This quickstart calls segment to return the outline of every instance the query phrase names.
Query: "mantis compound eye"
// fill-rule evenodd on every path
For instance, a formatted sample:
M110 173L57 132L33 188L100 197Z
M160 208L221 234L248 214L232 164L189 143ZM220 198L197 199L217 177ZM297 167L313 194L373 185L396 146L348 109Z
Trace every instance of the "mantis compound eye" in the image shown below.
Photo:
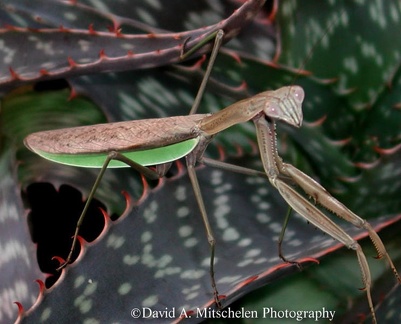
M305 97L305 93L304 91L301 87L297 86L293 86L292 85L291 90L293 94L294 99L298 101L300 103L302 103Z

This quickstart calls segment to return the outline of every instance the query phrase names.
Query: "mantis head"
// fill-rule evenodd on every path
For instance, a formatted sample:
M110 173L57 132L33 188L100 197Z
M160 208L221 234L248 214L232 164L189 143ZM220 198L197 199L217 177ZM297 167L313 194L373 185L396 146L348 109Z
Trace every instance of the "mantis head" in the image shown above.
M303 118L302 107L302 103L304 99L305 95L304 90L299 86L286 86L273 91L268 91L268 97L265 104L264 111L266 116L276 120L280 120L285 122L291 125L296 127L300 127L302 123Z

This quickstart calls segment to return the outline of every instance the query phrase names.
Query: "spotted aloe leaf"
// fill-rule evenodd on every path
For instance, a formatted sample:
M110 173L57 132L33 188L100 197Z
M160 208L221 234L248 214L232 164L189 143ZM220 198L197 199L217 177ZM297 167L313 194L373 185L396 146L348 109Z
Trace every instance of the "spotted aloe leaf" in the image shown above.
M157 19L166 8L156 2L141 4L127 8L127 5L113 8L117 13L125 7L124 16L107 12L108 6L112 6L111 2L100 5L96 8L86 4L73 1L42 1L28 3L11 1L5 1L2 6L6 16L12 22L0 30L5 56L0 67L0 85L13 86L26 82L30 82L110 71L122 71L159 66L179 62L181 53L187 48L191 48L219 29L225 29L225 40L235 36L245 24L249 22L259 10L265 0L253 0L247 1L226 19L206 27L204 20L200 28L189 30L195 24L187 24L185 32L163 31L138 22L135 18L144 18L148 24L157 23ZM175 9L173 5L167 9L189 15L189 20L194 10L209 9L203 5L196 8L185 7L185 13L177 2ZM215 12L214 19L218 21L228 8L221 8L220 12ZM95 24L109 27L109 31L97 30ZM30 47L29 54L25 52L23 46ZM79 24L74 23L83 16L86 16ZM90 21L88 25L83 27L80 23ZM198 51L197 55L202 54L207 48ZM61 21L55 21L55 17L60 17ZM21 20L28 26L21 26ZM130 17L130 13L135 11L136 14ZM48 10L51 5L51 18Z
M363 85L353 84L344 88L357 88L352 94L338 93L338 82L324 83L312 66L314 61L331 62L339 58L333 48L321 56L312 54L305 67L318 77L297 76L292 70L301 66L284 67L286 57L307 58L315 40L303 41L304 47L293 51L287 40L300 40L307 34L310 15L304 6L295 7L295 2L282 1L277 15L282 33L278 39L283 44L279 64L268 62L261 52L267 42L257 33L247 35L257 46L248 46L239 38L230 50L224 49L215 68L215 77L201 107L202 112L216 110L243 96L297 81L306 89L307 99L304 106L306 123L299 131L280 126L281 154L290 162L314 176L361 216L385 216L373 222L377 224L392 224L401 210L398 196L400 184L391 176L396 175L400 157L397 148L399 142L398 109L389 109L390 104L397 108L397 91L381 90L383 94L370 103L371 109L361 109L361 105L353 106L351 96L363 89ZM109 213L122 213L124 204L120 189L126 190L133 198L123 216L115 223L105 220L109 230L91 244L83 244L85 253L62 277L25 319L33 322L71 317L115 321L132 321L129 312L132 308L148 306L160 310L175 306L193 310L211 303L211 290L207 272L208 248L203 229L184 171L179 168L168 180L144 191L140 179L128 170L108 173L98 196L108 207ZM220 293L227 295L227 304L254 289L296 270L294 266L284 265L278 260L276 243L286 205L264 180L243 177L201 167L199 175L218 243L216 273ZM86 76L67 80L77 94L86 94L113 120L185 114L197 88L184 82L199 77L199 66L166 69ZM296 218L290 225L284 250L287 256L304 262L327 254L338 247L335 242ZM28 168L19 168L21 183L30 183L34 179L50 180L58 188L61 183L68 183L88 191L95 173L51 165L20 151L18 157ZM238 142L243 149L239 158L230 161L258 166L258 159L252 153L253 130L249 124L220 134L216 139L228 156L232 156ZM338 2L321 9L315 19L323 32L329 28L326 39L330 40L337 24L323 12L357 13L360 4ZM29 199L42 191L42 201L51 196L63 201L68 188L62 186L59 191L34 186L26 190ZM339 280L322 276L323 285L335 284L325 296L331 298L339 294ZM330 305L339 312L350 295L342 283L341 297ZM304 288L300 293L311 290L318 296L317 284L306 282L304 272L300 277ZM288 297L275 298L269 291L270 300L262 302L264 307L273 301L282 302L281 308L288 308ZM68 199L65 205L48 206L51 214L60 215L72 202ZM35 120L55 126L54 121L46 113ZM357 269L355 257L351 252L345 264ZM17 126L10 134L29 130L14 122L6 122ZM389 249L392 257L400 257L395 243ZM335 79L340 68L333 74L322 74L325 79ZM355 290L357 273L351 276L351 289ZM255 29L260 31L266 20L258 20ZM399 84L396 72L390 82L395 87ZM387 121L393 122L393 127L379 127ZM216 146L212 146L209 154L216 156ZM373 29L376 19L366 19ZM236 88L244 79L248 87ZM75 191L77 206L83 203ZM62 105L61 94L54 106ZM365 295L360 294L360 299L366 307ZM379 141L369 142L373 133ZM299 31L301 36L291 34L291 30ZM99 117L88 117L96 123ZM345 227L358 237L354 229ZM61 233L61 229L54 230L56 235ZM363 57L357 56L357 61L363 61ZM32 121L36 119L31 115L27 119ZM386 85L381 78L380 87ZM318 272L316 265L311 273ZM361 313L368 313L365 306ZM173 74L179 79L170 79ZM291 287L300 287L296 282Z

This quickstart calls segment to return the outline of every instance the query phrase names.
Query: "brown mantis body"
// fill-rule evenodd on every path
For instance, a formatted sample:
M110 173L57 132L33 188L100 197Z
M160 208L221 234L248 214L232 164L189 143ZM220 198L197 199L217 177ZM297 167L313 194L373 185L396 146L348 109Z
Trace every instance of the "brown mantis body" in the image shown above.
M76 243L78 232L88 206L107 167L129 166L152 179L164 176L170 162L185 156L189 175L202 216L211 251L210 262L210 275L216 304L221 307L220 299L215 281L214 269L215 239L210 225L195 171L195 164L199 163L254 175L260 175L260 171L250 170L205 158L204 153L208 145L216 134L236 124L252 120L256 127L258 144L265 175L286 201L293 209L311 223L343 244L356 251L371 313L374 323L376 319L371 294L371 275L366 258L359 244L299 192L296 187L319 204L338 216L358 227L367 231L378 253L378 258L386 258L397 280L401 283L400 277L380 238L369 223L359 217L334 198L319 184L294 166L284 163L278 154L276 146L276 121L283 121L295 127L300 127L303 119L302 110L302 103L304 99L304 90L298 86L285 87L272 91L266 91L238 102L214 114L194 114L198 106L200 96L204 90L205 81L210 73L217 50L212 54L205 77L190 115L166 118L122 122L35 133L28 136L25 140L26 146L43 157L61 163L82 166L100 167L101 171L90 193L85 207L78 222L71 251L65 263L59 268L65 267L69 262ZM148 162L140 162L130 153L149 153ZM159 159L155 150L161 150L170 154L171 158ZM182 143L190 143L190 147L176 153ZM220 32L216 38L215 49L219 47L222 36ZM150 165L157 165L155 170L146 167ZM98 161L90 160L93 156L99 157ZM116 160L120 163L113 165Z

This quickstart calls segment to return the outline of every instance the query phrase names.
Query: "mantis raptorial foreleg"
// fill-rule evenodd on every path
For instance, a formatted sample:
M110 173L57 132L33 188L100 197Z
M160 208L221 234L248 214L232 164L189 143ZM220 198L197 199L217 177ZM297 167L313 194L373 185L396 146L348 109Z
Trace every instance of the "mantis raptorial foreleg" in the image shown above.
M356 251L362 275L362 279L367 296L369 307L373 318L373 322L376 322L375 314L370 290L371 288L371 276L369 266L365 255L362 250L361 246L340 227L331 220L293 187L293 183L303 189L306 195L310 196L313 200L333 213L360 228L366 229L378 253L378 258L386 257L395 276L398 282L401 283L400 277L380 238L368 222L356 215L333 197L319 184L314 180L293 166L282 161L277 152L276 143L275 122L266 120L264 115L259 115L253 119L257 129L258 141L264 168L272 185L276 187L282 196L293 209L311 223L325 232L349 248Z
M293 166L292 165L283 163L283 170L293 179L297 182L297 183L309 196L313 197L315 201L338 216L351 223L357 227L365 229L368 233L378 253L378 258L386 257L398 281L401 282L399 275L381 240L370 224L365 220L356 215L341 203L334 198L317 182Z

